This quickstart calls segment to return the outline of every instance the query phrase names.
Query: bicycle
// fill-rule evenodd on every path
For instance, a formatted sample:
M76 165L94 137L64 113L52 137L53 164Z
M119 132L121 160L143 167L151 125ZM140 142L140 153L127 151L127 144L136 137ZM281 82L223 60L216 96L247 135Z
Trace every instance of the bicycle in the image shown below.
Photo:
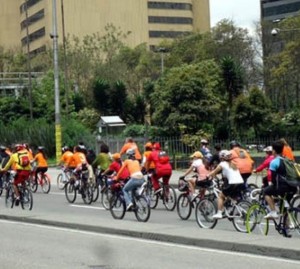
M247 211L252 204L246 200L240 199L241 194L233 198L228 196L225 200L224 207L223 218L227 218L230 222L231 221L234 227L237 231L245 233L247 232L246 227L246 217ZM201 228L213 229L217 224L218 220L211 217L217 212L217 205L215 199L211 196L199 201L196 207L196 211L195 212L196 216L196 220L198 224Z
M259 195L259 198L252 205L248 210L246 220L246 227L248 233L256 233L260 234L267 235L269 231L269 222L273 221L275 229L277 232L285 237L291 237L290 231L296 231L300 235L300 195L295 195L289 204L286 199L287 193L284 197L278 196L277 199L277 205L279 208L279 220L273 219L266 219L265 217L269 211L269 209L264 197L263 193L261 189L257 189L250 194L253 196Z
M182 220L188 220L192 212L192 209L195 208L198 202L205 197L209 195L213 194L215 198L212 199L214 199L218 197L218 192L221 192L216 187L217 183L213 180L207 182L207 186L206 187L200 187L196 196L192 197L190 191L187 180L183 179L179 179L178 188L178 190L182 192L178 197L177 202L177 212L179 216ZM203 188L207 189L206 190L204 197L201 197L201 192Z
M61 167L61 173L58 174L57 179L57 187L58 189L63 190L64 189L66 184L69 180L71 175L71 172L69 168L65 167Z
M37 168L33 168L33 169L31 172L29 179L29 183L31 191L34 193L37 191L39 185L41 186L43 193L49 194L51 187L51 181L49 176L47 173L41 172L37 173L37 179L35 175L35 169Z
M148 200L144 194L147 182L145 182L140 188L136 188L132 190L132 201L133 205L130 211L134 212L136 219L140 222L146 222L149 220L151 211L150 206ZM124 196L122 189L125 183L118 181L111 185L112 193L110 200L110 206L109 210L114 219L123 219L125 215L126 211L126 204Z
M18 184L17 187L19 191L20 197L19 203L21 204L22 209L27 210L32 210L33 206L33 197L32 193L28 187L27 186L26 182L21 183L23 184ZM13 208L16 202L15 195L13 187L13 180L16 173L17 172L11 171L9 177L8 185L7 185L5 197L5 203L6 207L8 207Z
M81 171L80 172L76 172L76 173L72 172L69 182L66 183L65 188L65 194L66 198L69 203L74 203L77 197L77 192L79 192L80 193L85 204L91 204L93 200L93 187L88 181L88 171Z
M0 197L5 189L6 190L9 184L9 177L10 173L8 172L6 173L0 174L1 178L0 180L3 182L1 182L0 193Z
M154 190L152 183L151 177L150 173L147 177L145 188L145 194L148 198L150 205L150 209L154 209L157 207L159 199L161 199L165 207L168 211L172 211L175 209L176 205L177 198L175 188L170 185L159 181L160 186L159 191L155 193Z

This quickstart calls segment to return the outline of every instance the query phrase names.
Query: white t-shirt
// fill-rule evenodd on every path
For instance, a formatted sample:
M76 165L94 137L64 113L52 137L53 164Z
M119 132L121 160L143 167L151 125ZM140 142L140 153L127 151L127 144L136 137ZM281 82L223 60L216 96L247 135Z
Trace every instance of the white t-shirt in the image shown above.
M230 164L226 161L223 161L219 164L222 168L222 175L226 178L228 179L228 184L239 184L244 183L243 178L242 178L240 173L238 169L235 170L228 165Z

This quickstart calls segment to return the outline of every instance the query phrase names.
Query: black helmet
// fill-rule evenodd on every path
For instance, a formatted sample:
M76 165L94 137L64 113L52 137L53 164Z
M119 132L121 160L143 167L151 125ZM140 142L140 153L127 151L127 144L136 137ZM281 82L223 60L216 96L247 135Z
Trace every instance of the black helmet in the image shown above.
M62 152L64 152L70 149L69 148L68 146L63 146L62 148Z
M240 147L240 143L239 143L235 140L234 140L230 142L230 146L231 150L232 148L238 146L236 147Z

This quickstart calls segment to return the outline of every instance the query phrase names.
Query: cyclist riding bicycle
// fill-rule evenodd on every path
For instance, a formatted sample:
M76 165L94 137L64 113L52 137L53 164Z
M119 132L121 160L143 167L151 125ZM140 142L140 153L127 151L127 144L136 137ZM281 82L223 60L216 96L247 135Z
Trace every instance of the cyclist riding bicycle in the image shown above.
M39 146L38 148L38 152L31 161L31 163L37 162L37 166L35 172L35 180L37 183L38 174L41 173L43 174L47 172L48 168L47 157L45 153L44 147L43 146Z
M120 177L123 171L127 168L130 174L130 178L123 188L124 200L125 198L126 206L126 211L130 210L133 205L132 200L132 191L137 188L141 186L145 182L144 177L141 171L141 166L139 161L135 159L135 153L134 149L128 149L126 152L128 159L125 160L122 165L115 179L116 180L120 179Z
M296 192L297 192L297 188L289 185L285 180L286 174L286 170L284 164L282 160L282 156L284 144L281 140L276 140L278 141L273 142L272 146L273 150L274 158L271 162L269 168L271 172L271 177L272 181L271 185L263 189L265 199L269 206L271 211L264 217L267 219L275 219L279 217L277 212L276 212L274 199L273 196L286 196L288 203Z
M218 201L218 212L212 216L215 219L221 219L224 208L224 202L227 196L231 197L233 198L237 196L244 187L244 182L242 177L236 165L232 161L232 155L230 151L226 150L222 150L220 153L220 159L221 161L217 167L213 171L209 173L208 177L212 179L216 175L220 172L222 172L223 178L226 178L228 182L224 183L223 191L219 194Z
M16 198L15 196L16 203L15 201L16 206L19 205L20 198L20 194L17 185L21 183L23 183L29 178L31 169L28 152L22 144L16 144L14 148L15 148L15 152L11 155L9 160L3 169L1 169L1 172L7 171L10 169L14 170L16 173L13 182L13 187L14 191Z

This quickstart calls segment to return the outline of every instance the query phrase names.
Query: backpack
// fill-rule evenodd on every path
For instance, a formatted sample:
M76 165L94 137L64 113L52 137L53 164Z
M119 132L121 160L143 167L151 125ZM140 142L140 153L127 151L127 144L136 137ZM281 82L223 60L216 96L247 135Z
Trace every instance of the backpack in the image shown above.
M28 153L24 152L25 153L18 153L18 164L22 167L24 168L25 167L29 165L30 163L30 162L29 158Z
M286 172L286 176L284 177L282 177L285 182L289 184L287 185L294 186L292 187L300 186L300 164L294 162L287 158L282 158L282 161L284 165Z
M168 155L165 151L160 151L158 155L158 161L160 164L164 164L169 163L170 159Z

